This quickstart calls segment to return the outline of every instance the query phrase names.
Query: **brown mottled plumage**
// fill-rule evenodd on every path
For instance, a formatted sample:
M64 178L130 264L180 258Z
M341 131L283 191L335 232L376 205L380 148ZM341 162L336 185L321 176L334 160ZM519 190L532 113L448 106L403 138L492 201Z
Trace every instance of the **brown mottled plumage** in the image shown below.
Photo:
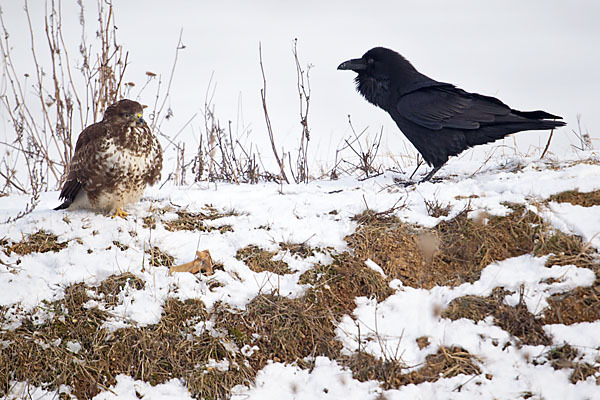
M130 203L137 202L148 184L153 185L159 181L162 167L162 149L158 141L142 118L143 108L139 103L128 99L123 99L105 109L103 120L84 129L77 140L75 152L68 168L68 175L62 189L59 199L65 201L55 209L89 208L108 212L115 211L117 216L125 216L122 207Z

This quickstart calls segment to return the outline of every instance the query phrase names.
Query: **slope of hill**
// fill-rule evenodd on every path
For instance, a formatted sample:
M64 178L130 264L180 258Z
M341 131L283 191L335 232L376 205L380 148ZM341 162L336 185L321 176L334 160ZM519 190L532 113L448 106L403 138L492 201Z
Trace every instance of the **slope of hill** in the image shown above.
M440 181L407 186L396 184L393 173L362 181L350 177L301 185L258 184L254 185L209 184L148 190L143 201L130 207L128 220L82 211L53 211L58 193L43 193L39 206L27 216L0 226L0 395L12 398L158 399L162 398L305 399L380 399L427 398L478 399L515 398L533 399L600 398L600 279L598 254L600 240L600 164L595 153L576 160L556 162L521 159L485 166L454 159L442 172ZM169 267L193 261L196 251L207 249L214 260L214 273L169 272ZM0 198L1 221L15 216L22 207L19 196Z

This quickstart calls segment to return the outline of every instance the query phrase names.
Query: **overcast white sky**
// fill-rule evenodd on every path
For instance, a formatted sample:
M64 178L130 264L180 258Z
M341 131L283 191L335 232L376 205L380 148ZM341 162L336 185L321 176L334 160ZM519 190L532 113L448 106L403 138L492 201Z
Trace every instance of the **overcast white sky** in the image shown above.
M217 116L224 122L231 119L235 127L251 129L250 142L265 143L266 132L260 99L262 83L258 60L258 43L262 42L263 58L267 75L270 113L278 144L292 151L300 131L295 67L292 52L293 39L297 38L301 62L315 65L311 70L312 101L309 121L312 132L311 146L321 159L332 159L336 148L349 133L347 114L351 115L355 127L360 130L368 126L373 133L384 127L385 145L394 153L404 153L403 137L386 113L370 105L355 92L352 72L336 70L337 65L346 59L359 57L371 47L382 45L400 52L419 70L435 79L452 83L466 90L496 96L514 108L525 110L540 109L563 116L569 125L556 133L551 149L558 153L574 140L571 130L576 128L576 115L581 114L584 127L596 138L600 138L600 80L597 73L600 62L600 2L589 0L562 1L554 0L453 1L435 0L414 2L398 1L232 1L206 2L149 0L145 1L117 1L115 7L119 39L130 53L127 79L141 85L145 80L145 70L168 77L180 31L186 48L180 52L170 102L176 117L162 127L166 134L177 132L194 113L202 110L207 89L212 73L216 89L214 100ZM9 0L2 3L5 21L13 34L12 43L23 43L14 49L27 55L27 31L23 27L24 15L20 0ZM63 0L64 26L79 38L77 14L68 15L68 10L78 11L75 0ZM544 145L548 132L516 134L522 152L530 145ZM188 142L188 150L196 146L194 137L203 123L200 115L182 135ZM140 100L147 104L153 102L153 92L146 91ZM88 19L89 37L93 38L94 19ZM92 15L96 5L92 1L85 3ZM32 8L43 2L30 1ZM243 121L238 117L241 103Z

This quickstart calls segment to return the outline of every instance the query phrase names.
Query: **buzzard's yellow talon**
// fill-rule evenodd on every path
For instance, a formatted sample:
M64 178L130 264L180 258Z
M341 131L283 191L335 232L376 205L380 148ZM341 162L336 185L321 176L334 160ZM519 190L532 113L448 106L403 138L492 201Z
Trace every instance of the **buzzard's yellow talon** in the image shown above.
M124 211L121 207L117 207L114 215L113 218L118 217L124 218L125 220L128 215L128 213Z

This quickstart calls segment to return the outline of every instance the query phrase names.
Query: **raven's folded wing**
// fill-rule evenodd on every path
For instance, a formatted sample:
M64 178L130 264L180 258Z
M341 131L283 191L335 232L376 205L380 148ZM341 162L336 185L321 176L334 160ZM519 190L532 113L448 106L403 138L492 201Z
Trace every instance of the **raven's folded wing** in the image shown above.
M482 123L493 123L497 117L510 115L511 111L509 107L496 98L468 93L449 84L444 85L422 88L401 96L396 106L398 113L409 120L428 129L439 130L444 128L467 129L478 129Z

